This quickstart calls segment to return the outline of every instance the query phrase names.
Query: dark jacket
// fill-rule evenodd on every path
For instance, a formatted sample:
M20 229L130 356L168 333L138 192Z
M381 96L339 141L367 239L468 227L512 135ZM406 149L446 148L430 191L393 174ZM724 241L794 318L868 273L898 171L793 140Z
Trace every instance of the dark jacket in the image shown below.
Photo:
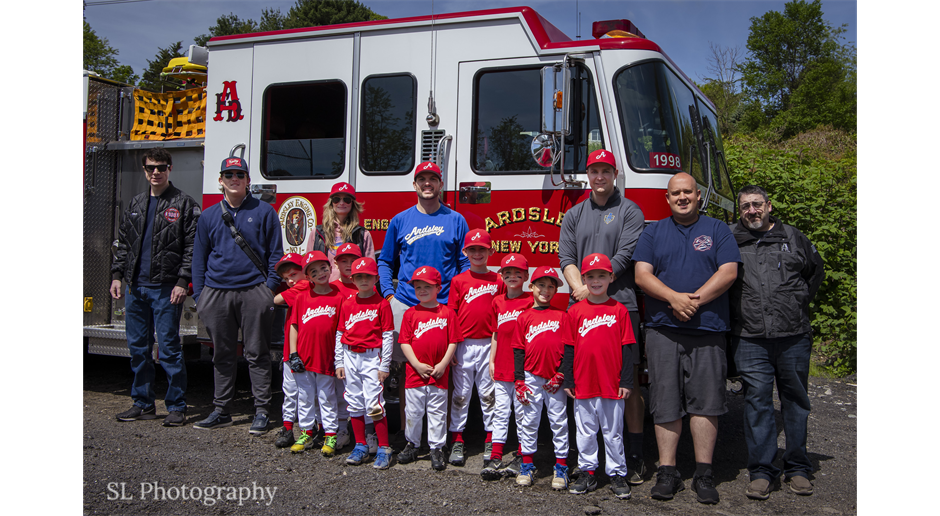
M825 276L822 260L815 248L800 231L771 217L774 226L759 239L739 221L732 229L740 251L742 262L739 266L738 276L730 291L732 334L747 338L777 338L811 333L809 313L809 304L818 290Z
M325 234L323 231L322 225L317 225L314 234L313 251L320 251L327 255ZM365 235L365 228L358 224L354 229L351 242L357 245L361 251L364 245ZM332 233L329 242L333 242Z
M170 183L168 187L158 198L152 230L151 269L149 277L155 283L173 282L177 286L187 288L192 276L191 269L197 222L201 212L199 204L191 197L175 187ZM130 283L134 281L134 272L138 265L150 198L149 190L133 197L124 213L119 230L118 244L111 270L112 278Z

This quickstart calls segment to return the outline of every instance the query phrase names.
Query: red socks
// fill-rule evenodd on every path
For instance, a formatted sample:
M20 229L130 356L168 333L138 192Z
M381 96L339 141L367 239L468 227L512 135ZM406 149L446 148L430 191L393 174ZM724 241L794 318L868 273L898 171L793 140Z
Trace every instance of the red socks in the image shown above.
M367 444L366 440L365 429L365 424L363 415L358 417L350 417L350 421L353 431L355 442L358 444Z

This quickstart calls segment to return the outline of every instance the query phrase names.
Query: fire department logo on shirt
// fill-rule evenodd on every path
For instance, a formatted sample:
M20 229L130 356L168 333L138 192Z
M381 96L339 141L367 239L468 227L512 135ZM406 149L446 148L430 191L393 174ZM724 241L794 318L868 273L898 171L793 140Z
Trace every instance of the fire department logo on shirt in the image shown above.
M180 211L175 208L170 208L166 209L163 213L164 218L169 222L176 222L180 216Z
M309 320L319 316L324 316L333 317L336 313L336 308L332 306L323 306L316 309L312 309L308 307L305 313L302 317L302 321L305 325Z
M608 213L604 216L603 220L606 224L610 224L615 218L614 214L612 213Z
M441 226L434 225L432 226L426 226L420 229L416 227L407 235L405 237L405 241L410 244L419 239L432 235L440 235L444 232L444 228Z
M583 337L591 330L597 327L606 325L606 326L610 327L616 322L616 318L612 315L600 315L591 319L587 319L583 321L581 326L578 330L579 334Z
M698 251L706 251L711 249L713 241L709 236L705 235L701 235L693 241L693 248Z
M417 327L414 332L414 338L417 339L426 332L432 329L438 328L441 329L445 329L448 324L447 319L442 317L437 318L429 321L419 322Z
M371 321L377 318L378 314L376 309L368 309L357 313L350 316L347 320L345 324L346 330L350 330L356 323L367 320Z

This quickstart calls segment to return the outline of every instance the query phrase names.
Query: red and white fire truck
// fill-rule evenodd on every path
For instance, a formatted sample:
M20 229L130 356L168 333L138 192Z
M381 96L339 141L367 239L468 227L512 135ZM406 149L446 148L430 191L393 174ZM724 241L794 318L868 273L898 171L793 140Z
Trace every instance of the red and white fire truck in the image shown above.
M426 160L440 164L445 184L443 201L463 215L471 228L485 228L492 236L497 252L489 261L494 270L505 253L521 252L532 266L558 266L558 235L565 211L588 196L585 165L588 154L599 147L610 150L617 159L621 192L640 206L649 222L670 215L664 196L667 180L680 169L694 175L703 193L703 210L720 219L734 214L733 191L723 155L714 107L666 54L627 20L595 21L591 39L573 41L531 8L520 7L216 37L209 41L207 52L191 49L189 70L207 66L206 87L177 95L177 108L166 116L164 125L141 117L158 112L139 91L119 90L125 97L115 117L117 136L104 143L86 144L86 335L94 353L127 354L120 325L120 307L112 306L105 281L88 281L89 269L110 264L109 249L123 205L146 186L138 165L141 151L149 146L165 146L174 154L173 182L207 207L219 202L218 163L232 154L243 155L251 168L251 193L275 207L283 226L298 224L307 231L283 233L285 251L306 252L332 185L342 180L353 184L366 209L361 222L371 233L379 253L390 218L416 203L412 181L414 166ZM196 342L200 336L195 316L186 311L182 332ZM113 176L109 192L94 180L103 160ZM567 288L557 302L567 306ZM89 208L95 195L103 206ZM115 344L100 335L110 331ZM200 127L199 106L205 105ZM104 234L96 240L88 231Z

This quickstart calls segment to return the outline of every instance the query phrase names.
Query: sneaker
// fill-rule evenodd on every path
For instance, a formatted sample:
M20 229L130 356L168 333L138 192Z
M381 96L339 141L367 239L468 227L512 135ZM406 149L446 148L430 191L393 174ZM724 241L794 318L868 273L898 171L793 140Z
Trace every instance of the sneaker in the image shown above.
M269 428L269 417L267 413L258 413L254 418L250 428L249 429L249 433L255 435L260 435L268 432Z
M325 437L321 450L321 453L326 457L331 457L334 455L337 448L337 439L335 435Z
M445 469L446 465L444 461L443 452L441 449L431 449L430 452L431 465L433 470L441 471Z
M522 463L519 474L516 477L516 484L522 486L531 486L534 480L535 468L534 464L530 463Z
M391 448L387 446L383 446L378 448L376 457L373 466L376 469L388 469L390 465L391 453Z
M354 449L351 453L346 459L346 463L350 465L361 465L365 461L368 456L368 446L364 444L357 443Z
M681 478L677 472L671 473L666 471L664 467L660 467L657 472L657 478L656 483L651 489L650 493L652 498L659 500L671 500L677 492L684 490L684 485Z
M336 444L335 449L338 450L345 448L350 442L350 435L347 429L343 428L336 434Z
M610 489L618 499L626 500L631 498L631 489L629 484L628 484L626 476L614 475L610 477L610 483L609 487Z
M790 491L797 495L806 496L812 495L814 490L813 484L809 480L807 477L793 475L789 480L789 487Z
M748 498L756 500L765 500L769 498L772 486L771 482L767 479L763 478L758 478L751 481L748 486L745 493Z
M449 458L449 462L453 465L458 466L462 466L465 464L464 449L464 442L455 442L451 451Z
M278 433L277 437L275 441L275 446L278 448L283 448L290 447L295 441L293 430L282 427Z
M628 468L627 483L630 485L640 485L644 482L644 478L646 474L646 467L642 458L636 455L632 455L627 457L626 458L626 464Z
M714 485L714 481L712 475L703 475L693 477L692 486L692 490L696 493L698 502L706 504L717 504L719 501L719 494Z
M569 487L569 493L579 495L594 491L597 487L597 482L594 474L583 473L578 476L576 481Z
M185 422L185 413L178 411L170 411L166 417L163 422L163 426L168 427L178 427L182 426Z
M156 419L155 406L147 409L142 409L134 404L129 410L116 415L117 420L121 421L150 420Z
M194 424L194 428L208 430L232 426L233 422L231 416L217 411L214 411L205 419Z
M314 447L314 438L312 434L308 434L305 430L290 448L292 453L300 453Z
M503 476L503 462L499 459L491 459L484 467L481 472L481 477L483 480L492 481L501 479Z
M491 460L492 450L492 442L488 442L484 443L484 451L483 458L484 464Z
M568 488L568 478L567 474L568 470L567 466L563 466L557 463L554 466L554 472L551 487L555 490L562 490Z
M577 466L575 466L569 470L569 479L574 479L578 478L581 474L581 469Z
M516 476L521 472L522 459L522 455L516 455L510 463L506 467L504 471L507 476Z
M414 462L417 458L417 450L413 443L408 442L403 450L399 452L397 457L398 463L402 464L406 464Z
M378 450L378 440L376 434L373 433L366 436L366 440L368 447L368 453L371 455L376 455Z

